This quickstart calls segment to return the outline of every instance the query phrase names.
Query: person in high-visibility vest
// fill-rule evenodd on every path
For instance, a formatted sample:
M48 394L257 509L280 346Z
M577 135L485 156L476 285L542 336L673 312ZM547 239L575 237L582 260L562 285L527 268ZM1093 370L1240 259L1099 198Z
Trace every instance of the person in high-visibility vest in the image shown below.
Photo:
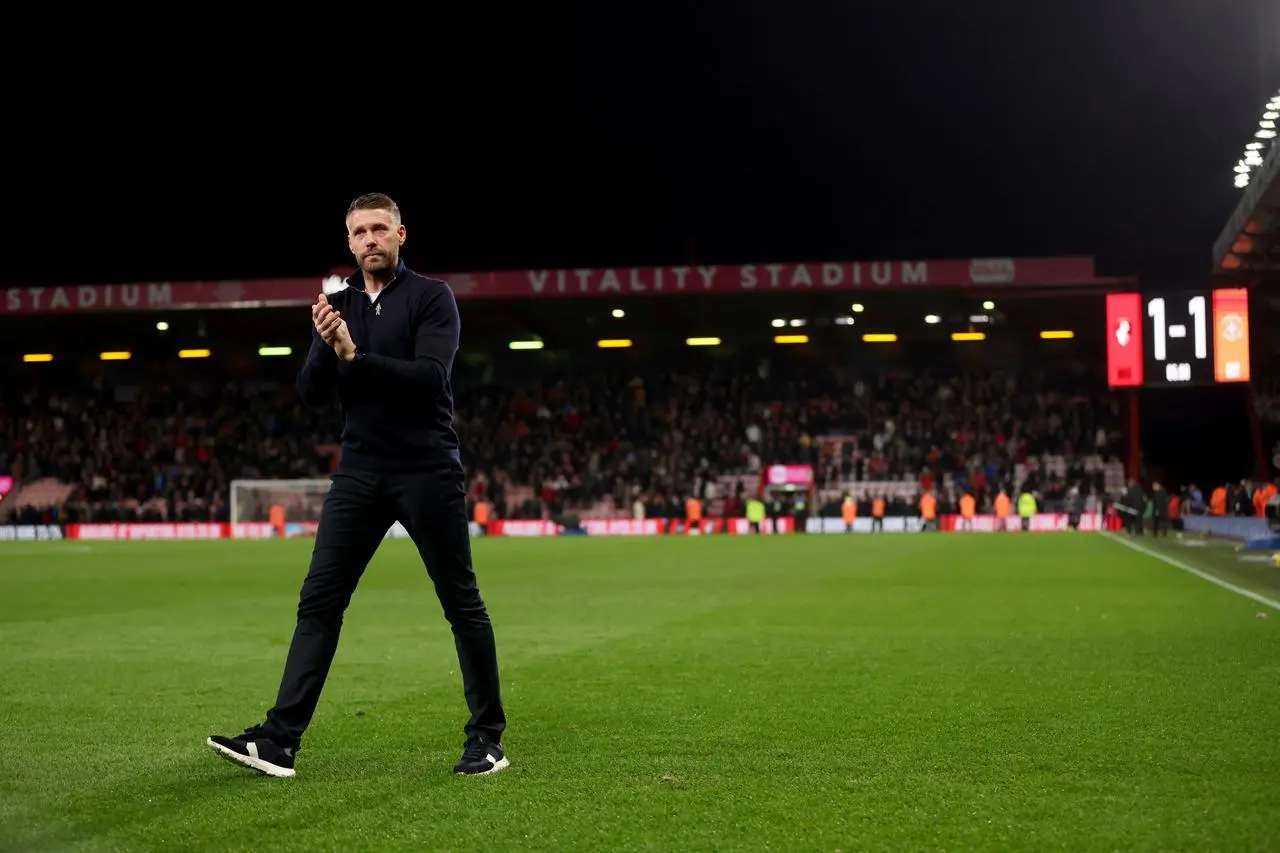
M886 500L882 497L876 497L872 502L872 530L875 531L883 532L883 523L886 510Z
M1210 514L1216 516L1222 516L1227 514L1227 489L1223 486L1219 486L1212 491L1210 502Z
M492 505L486 500L482 499L476 503L473 512L473 519L480 530L487 536L489 532L489 526L492 514Z
M1025 491L1019 496L1018 503L1018 513L1021 518L1022 531L1030 531L1032 518L1037 514L1038 510L1037 500L1032 492Z
M845 495L842 504L841 511L846 533L853 533L857 515L857 501L850 495Z
M1266 507L1271 500L1277 493L1277 487L1272 483L1265 483L1257 489L1253 497L1253 504L1257 518L1266 518Z
M936 530L937 498L931 490L926 492L921 496L919 506L924 529L927 530Z
M284 538L286 534L286 512L284 507L278 503L270 507L269 514L269 522L272 529L278 537Z
M972 494L966 492L961 497L959 502L960 514L960 529L972 531L974 528L974 520L976 512L976 501Z
M1012 502L1008 494L1002 488L994 501L994 506L996 521L996 530L1002 532L1007 532L1008 528L1008 524L1007 520L1012 511Z
M766 515L766 510L764 502L757 497L752 497L748 499L746 507L746 516L751 532L757 534L761 533L761 525Z
M685 534L695 534L700 532L703 510L702 502L696 496L690 496L685 503Z

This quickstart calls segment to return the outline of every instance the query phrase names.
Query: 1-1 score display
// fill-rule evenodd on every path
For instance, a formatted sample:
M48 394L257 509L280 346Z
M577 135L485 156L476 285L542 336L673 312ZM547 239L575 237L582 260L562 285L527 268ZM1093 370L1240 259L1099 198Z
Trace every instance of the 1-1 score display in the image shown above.
M1128 293L1110 294L1107 298L1108 383L1110 387L1164 387L1249 381L1248 292L1244 289L1207 290L1146 294Z

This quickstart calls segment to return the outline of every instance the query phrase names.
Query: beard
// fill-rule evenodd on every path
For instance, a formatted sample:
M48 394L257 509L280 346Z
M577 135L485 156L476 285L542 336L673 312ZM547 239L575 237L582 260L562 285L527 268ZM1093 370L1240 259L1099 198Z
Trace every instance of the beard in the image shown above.
M393 255L380 252L376 252L362 256L360 262L361 269L366 272L375 272L393 268L397 262L397 258Z

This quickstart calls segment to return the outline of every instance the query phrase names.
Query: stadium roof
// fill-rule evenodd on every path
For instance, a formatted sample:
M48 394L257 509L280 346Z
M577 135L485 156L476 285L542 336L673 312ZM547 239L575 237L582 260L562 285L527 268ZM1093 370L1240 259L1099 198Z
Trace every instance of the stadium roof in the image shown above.
M1264 108L1257 131L1246 147L1244 156L1236 167L1236 185L1242 187L1242 194L1237 206L1213 247L1214 275L1220 278L1259 282L1280 280L1280 144L1276 144L1277 128L1280 123L1280 92Z
M894 335L906 346L931 342L976 341L979 333L991 344L1039 343L1042 332L1070 332L1074 342L1102 355L1105 332L1104 289L1059 290L988 294L955 291L773 294L750 298L697 295L672 300L631 296L616 299L508 300L461 303L464 351L506 350L511 342L542 341L547 349L594 351L602 340L633 342L635 347L684 348L690 339L720 339L725 346L773 344L778 336L804 336L816 344L865 347L864 335ZM0 343L0 361L11 363L30 353L56 354L57 358L96 358L100 352L121 351L172 358L180 350L212 350L216 355L255 354L260 346L290 347L297 355L309 344L310 324L306 307L261 309L31 316L6 323L7 333Z

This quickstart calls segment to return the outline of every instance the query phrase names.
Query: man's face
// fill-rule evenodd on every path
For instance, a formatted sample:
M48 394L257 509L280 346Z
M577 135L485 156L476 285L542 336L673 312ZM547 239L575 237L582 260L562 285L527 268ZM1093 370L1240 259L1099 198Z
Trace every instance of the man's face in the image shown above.
M403 225L396 222L390 211L376 209L372 210L357 210L350 213L347 220L349 248L361 269L366 272L377 272L394 269L398 262L399 250L406 237L406 230Z

